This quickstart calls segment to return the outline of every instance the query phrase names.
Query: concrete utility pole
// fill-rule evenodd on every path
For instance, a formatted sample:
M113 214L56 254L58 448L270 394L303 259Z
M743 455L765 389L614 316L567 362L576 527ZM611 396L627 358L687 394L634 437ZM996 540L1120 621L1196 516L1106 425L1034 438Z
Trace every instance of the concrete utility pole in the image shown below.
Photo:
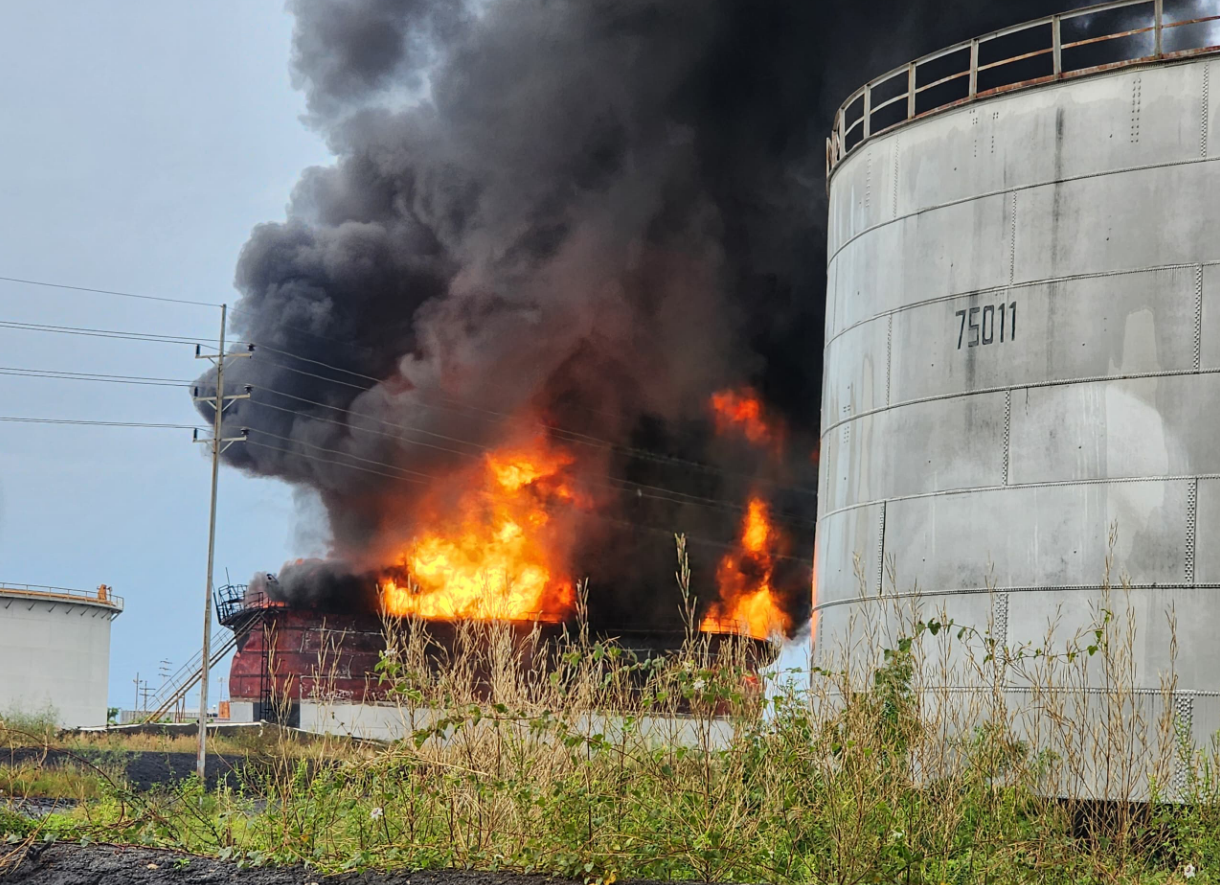
M194 400L211 405L214 410L213 433L211 439L199 440L196 432L196 441L210 443L212 460L210 519L201 664L197 772L201 782L205 782L207 704L210 658L210 642L218 483L220 456L231 445L245 440L247 432L243 429L242 436L226 439L222 437L223 413L232 401L251 398L249 392L238 395L224 395L224 370L226 360L252 356L253 345L248 352L225 353L225 339L227 320L227 304L221 306L221 323L218 352L214 354L202 354L197 344L196 359L206 359L214 363L217 370L216 390L214 397L200 397L196 387Z

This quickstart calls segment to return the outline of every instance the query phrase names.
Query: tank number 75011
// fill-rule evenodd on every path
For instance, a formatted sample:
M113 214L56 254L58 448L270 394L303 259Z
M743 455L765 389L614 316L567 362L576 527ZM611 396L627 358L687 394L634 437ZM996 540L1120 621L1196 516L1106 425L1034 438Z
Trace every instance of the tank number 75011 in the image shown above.
M959 335L957 347L960 351L964 345L971 348L982 345L990 345L997 342L997 326L998 328L998 343L1015 340L1017 324L1017 302L983 307L976 307L956 311L955 316L960 318Z

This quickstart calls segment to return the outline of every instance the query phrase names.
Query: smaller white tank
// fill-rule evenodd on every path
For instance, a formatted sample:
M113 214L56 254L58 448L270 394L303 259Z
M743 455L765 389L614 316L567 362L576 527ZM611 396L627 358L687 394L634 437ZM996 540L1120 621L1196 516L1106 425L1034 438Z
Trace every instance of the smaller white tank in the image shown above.
M105 725L107 710L111 622L123 609L123 600L104 585L92 591L0 583L0 717L7 713L33 714L52 713L61 727Z

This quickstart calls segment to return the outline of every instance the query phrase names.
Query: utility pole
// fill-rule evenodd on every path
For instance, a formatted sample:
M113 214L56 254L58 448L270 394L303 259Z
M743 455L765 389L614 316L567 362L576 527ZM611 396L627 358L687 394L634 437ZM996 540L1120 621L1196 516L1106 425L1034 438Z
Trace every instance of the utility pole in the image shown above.
M245 353L226 354L225 341L227 318L227 304L221 306L221 322L218 353L214 354L202 354L197 344L196 359L207 359L215 364L217 372L215 397L200 397L196 388L194 398L196 402L204 402L212 406L214 413L213 432L210 440L199 440L197 431L195 441L210 443L212 462L210 519L201 664L197 772L201 783L205 783L206 737L207 729L207 704L210 658L210 640L212 613L212 600L218 483L220 456L232 444L246 440L246 431L239 437L226 439L222 437L223 413L231 402L250 398L250 393L226 396L224 392L224 367L228 359L252 356L253 346Z

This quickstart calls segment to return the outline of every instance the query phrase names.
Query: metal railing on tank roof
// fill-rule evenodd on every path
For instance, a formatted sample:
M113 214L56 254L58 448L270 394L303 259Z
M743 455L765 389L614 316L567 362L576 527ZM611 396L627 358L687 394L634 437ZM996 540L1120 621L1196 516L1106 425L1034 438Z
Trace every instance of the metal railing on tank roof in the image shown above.
M1217 0L1115 0L1012 26L932 53L871 80L851 95L837 111L826 154L828 178L841 161L870 139L914 120L999 94L1137 65L1220 52L1220 14L1198 15L1201 6L1217 9Z
M77 600L109 606L120 611L124 609L124 598L114 594L112 588L106 585L101 585L95 590L81 590L40 585L19 584L0 582L0 594L12 594L43 599L58 598L71 601Z

